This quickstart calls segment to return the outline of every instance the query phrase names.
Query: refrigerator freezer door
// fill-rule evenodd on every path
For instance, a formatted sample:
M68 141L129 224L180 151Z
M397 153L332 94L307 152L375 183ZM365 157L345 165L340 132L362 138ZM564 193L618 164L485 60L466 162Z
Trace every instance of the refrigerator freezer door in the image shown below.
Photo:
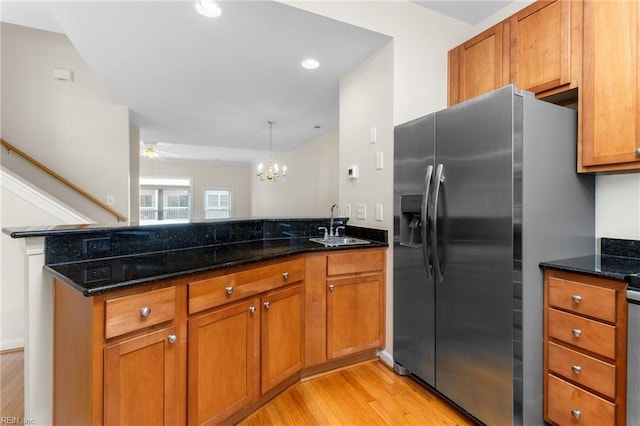
M394 144L394 331L394 361L429 384L434 385L435 351L434 330L434 288L428 263L427 243L424 236L428 222L424 205L428 200L428 194L423 193L432 173L434 161L434 145L435 117L431 115L395 127Z
M443 167L445 177L440 184L436 215L438 251L442 257L442 281L436 282L436 388L464 409L486 424L495 425L512 424L513 385L512 380L512 275L513 231L512 222L513 166L513 87L508 87L436 114L436 164Z

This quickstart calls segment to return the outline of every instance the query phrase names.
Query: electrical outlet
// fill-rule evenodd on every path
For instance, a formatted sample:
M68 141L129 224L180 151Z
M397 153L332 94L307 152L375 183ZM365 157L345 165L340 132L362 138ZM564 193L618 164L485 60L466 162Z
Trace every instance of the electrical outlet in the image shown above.
M84 283L90 283L108 280L110 280L112 276L112 271L111 266L101 266L103 267L85 268L83 272Z
M366 205L364 204L358 204L357 206L357 210L356 215L357 219L364 220L366 219Z
M85 255L89 255L97 253L107 252L111 251L111 237L103 237L97 238L87 239L83 240L83 252Z

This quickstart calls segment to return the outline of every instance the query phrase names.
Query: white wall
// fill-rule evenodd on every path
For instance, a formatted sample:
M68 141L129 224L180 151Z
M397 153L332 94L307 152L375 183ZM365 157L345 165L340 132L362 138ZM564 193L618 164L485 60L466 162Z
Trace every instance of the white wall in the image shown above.
M339 133L336 129L290 152L273 152L274 162L287 165L287 178L281 182L258 181L255 175L258 160L250 169L251 194L251 215L255 217L329 217L331 205L339 203L338 179L339 175ZM266 155L262 162L266 164Z
M249 165L234 165L211 162L167 160L140 158L140 177L180 177L192 179L192 219L198 220L204 218L204 189L208 187L230 187L232 191L232 216L238 218L248 217L250 212L250 198Z
M13 239L2 232L1 240L0 287L0 350L12 349L23 346L25 333L24 324L25 307L24 303L25 279L25 256L21 249L22 239ZM20 197L2 187L1 196L0 218L2 222L2 227L14 227L62 224L61 220L43 210L37 208Z
M128 108L113 104L105 90L94 77L67 37L61 34L4 23L0 24L1 38L2 94L2 138L12 144L102 201L109 195L115 198L114 209L126 216L129 203L129 131ZM12 154L2 156L2 164L99 222L114 222L116 217L101 211L16 156ZM52 78L53 68L73 70L74 82L65 82Z
M625 174L600 175L596 177L596 237L603 237L629 239L640 239L640 174L633 173Z

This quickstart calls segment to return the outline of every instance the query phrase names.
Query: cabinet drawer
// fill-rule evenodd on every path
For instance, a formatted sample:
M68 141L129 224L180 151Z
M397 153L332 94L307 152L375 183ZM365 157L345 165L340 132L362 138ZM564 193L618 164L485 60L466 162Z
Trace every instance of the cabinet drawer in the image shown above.
M548 342L548 369L553 372L589 388L611 398L615 398L616 370L615 366L578 352L551 342Z
M552 375L548 375L548 385L547 420L559 425L568 425L601 426L614 425L616 405L581 389Z
M580 314L596 318L613 323L616 323L616 290L557 278L549 277L549 305L568 310Z
M282 286L304 280L305 268L304 258L254 268L231 274L214 277L188 283L188 305L189 315L198 312L230 302L238 300Z
M105 301L105 336L107 339L150 326L172 320L175 315L175 309L176 289L174 286L165 288L132 295L111 299Z
M593 320L581 317L549 308L548 325L549 336L562 341L607 357L615 360L616 353L615 348L616 338L615 327Z
M359 251L333 254L327 256L327 273L329 276L336 275L354 273L373 272L382 270L384 267L384 253L382 250L368 251L357 250Z

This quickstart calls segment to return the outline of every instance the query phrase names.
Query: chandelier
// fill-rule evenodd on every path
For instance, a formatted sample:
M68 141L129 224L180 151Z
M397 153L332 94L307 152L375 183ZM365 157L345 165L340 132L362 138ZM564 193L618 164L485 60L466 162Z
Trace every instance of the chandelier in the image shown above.
M268 120L269 128L269 157L266 172L262 163L259 164L257 168L257 176L260 181L265 181L275 182L279 180L284 180L286 176L286 165L283 165L281 174L277 163L273 163L272 154L272 128L273 122Z
M151 159L155 159L159 157L159 153L156 149L155 144L151 143L145 143L144 149L141 152L141 156Z

